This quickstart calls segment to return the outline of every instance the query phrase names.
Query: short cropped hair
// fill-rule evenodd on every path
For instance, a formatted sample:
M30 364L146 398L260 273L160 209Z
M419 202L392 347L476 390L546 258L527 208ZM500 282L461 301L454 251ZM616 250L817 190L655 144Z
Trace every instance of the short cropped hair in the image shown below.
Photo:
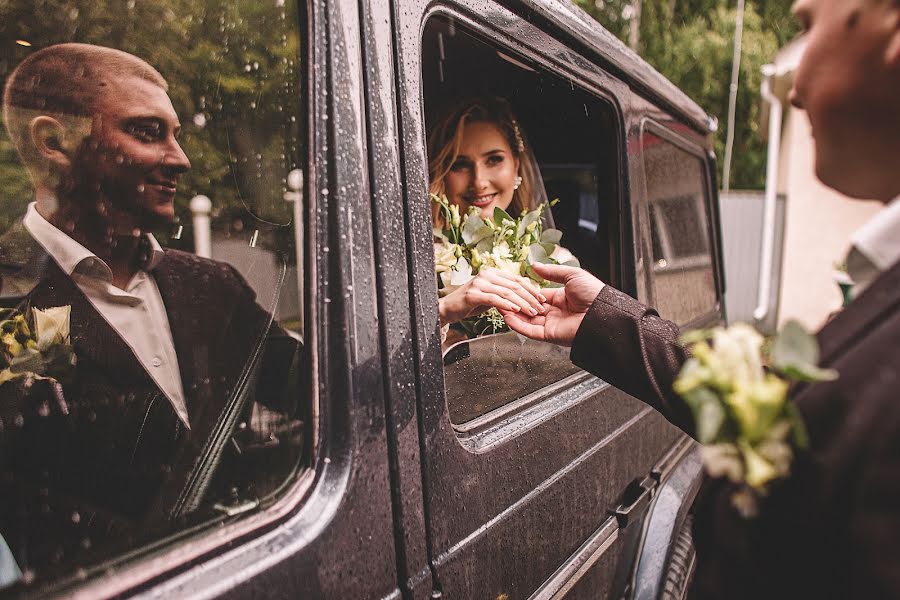
M29 125L34 117L42 115L51 116L65 122L71 117L89 118L94 114L97 102L113 80L131 77L137 77L150 81L168 92L168 84L159 72L142 59L120 50L95 45L76 43L64 43L44 48L30 55L17 66L7 79L3 96L4 121L10 136L26 166L33 167L41 159L30 142Z

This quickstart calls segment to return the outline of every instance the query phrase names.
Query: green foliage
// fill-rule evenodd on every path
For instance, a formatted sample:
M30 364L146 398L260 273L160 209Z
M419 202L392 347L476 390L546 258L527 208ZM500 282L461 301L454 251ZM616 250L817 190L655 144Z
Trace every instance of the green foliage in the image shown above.
M137 55L156 67L169 82L169 93L183 126L181 143L192 164L192 170L182 178L175 206L181 222L190 223L189 200L198 193L213 199L213 226L223 232L250 227L262 229L260 239L284 248L294 239L287 225L291 219L291 205L284 200L287 173L300 166L305 119L301 118L301 90L299 20L295 2L276 0L237 0L226 3L208 0L0 0L0 38L6 46L0 64L0 86L19 61L35 50L59 42L75 41L115 47ZM0 184L4 199L0 209L0 228L19 215L31 194L27 174L18 162L4 129L0 135ZM32 43L30 48L13 44L19 38Z
M709 113L718 117L721 125L715 139L716 152L720 158L724 155L727 110L735 28L735 2L720 0L643 0L641 4L639 50L642 57L684 91ZM736 112L735 140L732 170L732 187L758 189L764 187L766 150L759 131L761 102L759 90L761 82L760 67L773 60L778 50L796 34L799 28L790 14L791 0L747 0L744 19L743 48ZM627 44L633 12L633 0L573 0Z
M817 366L819 359L819 350L818 343L815 337L804 330L802 326L794 319L784 325L772 344L772 363L773 369L794 380L807 382L830 381L837 379L838 375L836 371L822 369Z

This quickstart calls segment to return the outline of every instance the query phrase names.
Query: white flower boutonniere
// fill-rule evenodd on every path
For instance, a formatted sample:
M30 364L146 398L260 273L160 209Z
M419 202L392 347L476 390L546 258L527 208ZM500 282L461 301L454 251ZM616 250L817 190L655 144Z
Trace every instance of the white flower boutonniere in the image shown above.
M71 375L76 362L76 356L70 342L70 321L71 307L66 306L43 309L31 308L29 320L25 315L7 310L0 314L0 385L15 380L23 380L27 389L36 380L50 380L51 386L55 394L61 395L61 383Z
M71 305L43 309L32 308L38 350L44 351L54 345L62 344L66 345L70 344L70 325Z
M740 486L731 502L747 518L756 515L759 497L765 496L771 483L789 476L795 451L808 445L805 427L795 406L788 399L789 381L817 382L837 379L837 372L818 368L819 351L817 341L796 322L791 320L772 340L766 340L748 325L739 323L729 327L689 332L682 339L692 354L675 380L674 389L687 403L693 412L696 439L703 444L703 463L710 477L725 477Z

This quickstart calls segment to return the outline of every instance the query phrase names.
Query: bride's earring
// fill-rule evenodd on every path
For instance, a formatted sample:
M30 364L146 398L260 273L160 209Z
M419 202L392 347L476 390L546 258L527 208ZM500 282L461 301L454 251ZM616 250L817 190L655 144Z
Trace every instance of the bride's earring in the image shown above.
M514 186L514 190L517 190L521 185L523 180L521 176L517 176L515 180Z

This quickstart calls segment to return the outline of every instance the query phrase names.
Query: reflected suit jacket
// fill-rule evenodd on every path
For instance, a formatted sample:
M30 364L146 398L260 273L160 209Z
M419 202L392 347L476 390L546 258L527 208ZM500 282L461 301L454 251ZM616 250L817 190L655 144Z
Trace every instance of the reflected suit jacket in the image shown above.
M72 381L63 386L67 415L56 409L51 400L49 414L39 382L27 393L19 384L0 387L0 496L0 530L22 567L39 568L69 559L113 540L126 547L138 542L135 536L168 523L212 435L221 425L227 405L247 380L250 360L274 336L295 345L255 301L255 294L233 267L170 248L152 272L167 312L185 393L191 429L184 427L171 405L127 345L70 279L18 222L0 241L0 302L18 310L71 305L70 338L77 360ZM271 382L286 380L284 372L264 377Z
M790 478L774 486L755 519L744 519L732 508L729 497L734 488L723 480L706 480L695 505L694 537L698 559L692 597L716 599L753 598L900 598L900 262L886 272L818 333L822 365L840 372L838 381L795 387L790 394L806 422L811 446L796 457ZM571 355L573 362L656 408L674 424L691 434L693 421L689 408L672 390L672 384L687 356L678 342L678 328L632 298L607 286L597 296L574 340Z

